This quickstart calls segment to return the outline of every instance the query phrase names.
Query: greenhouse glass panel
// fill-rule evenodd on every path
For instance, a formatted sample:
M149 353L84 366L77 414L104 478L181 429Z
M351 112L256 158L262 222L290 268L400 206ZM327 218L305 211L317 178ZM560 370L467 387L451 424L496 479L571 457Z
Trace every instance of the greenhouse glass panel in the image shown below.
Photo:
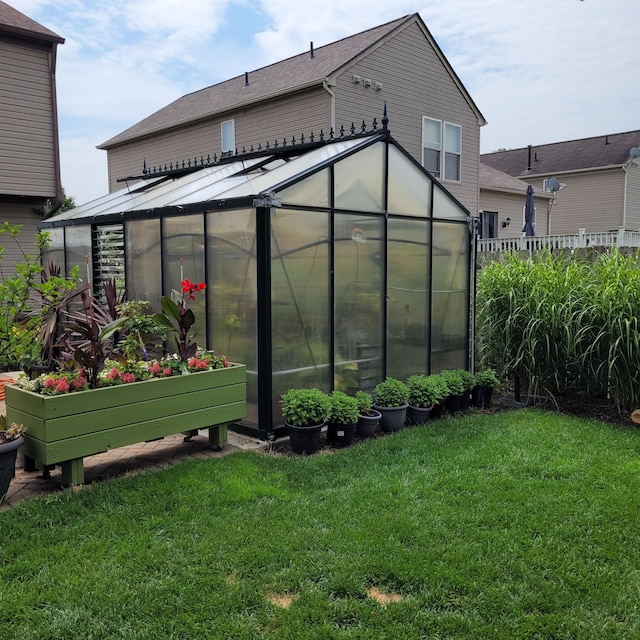
M306 178L303 180L279 192L277 196L282 199L283 203L290 204L295 204L307 206L326 207L329 205L329 174L328 170L323 170Z
M383 212L383 193L384 179L383 156L384 146L381 142L362 150L342 160L334 165L334 195L336 208L376 212Z
M247 367L247 422L257 424L257 317L256 214L255 209L245 210L228 210L207 214L207 279L209 292L207 314L209 347L217 353L226 355L229 361L245 363Z
M429 223L425 221L390 218L388 222L388 238L387 242L388 260L388 279L387 376L403 379L414 373L427 373L429 348L428 330L429 322Z
M91 225L84 226L65 227L65 259L67 274L76 265L79 269L79 279L77 287L78 290L86 289L88 283L93 283L93 274L91 258L92 254L91 235ZM87 257L89 257L89 262L87 265Z
M437 372L443 369L466 368L468 364L468 352L467 348L469 300L468 286L469 278L469 233L467 225L440 223L434 223L433 235L432 322L432 371Z
M336 214L334 220L334 286L335 306L334 315L335 365L334 388L353 394L358 388L370 393L383 376L384 333L383 328L384 270L383 257L384 253L383 232L384 218L341 214Z
M430 216L432 183L430 179L426 177L422 169L415 165L395 147L389 146L389 175L388 198L388 212L406 215L417 216L425 218Z
M161 249L160 220L155 218L150 220L133 220L125 223L125 242L127 298L131 300L146 300L149 304L149 311L156 312L160 311L160 300L162 293L161 270Z
M434 188L433 205L433 217L441 219L462 221L466 221L468 214L461 204L456 201L448 194L437 186Z
M182 299L181 280L186 279L193 283L205 282L204 253L205 244L204 229L204 214L173 217L164 217L162 227L162 260L163 294L172 298L176 303ZM207 292L196 294L196 299L188 303L195 316L195 323L193 329L196 335L195 340L199 347L207 346L205 314Z
M64 229L60 228L52 228L45 231L49 237L49 242L47 247L42 250L42 264L44 268L48 270L49 265L52 263L60 268L62 274L66 273L64 245Z
M294 387L317 387L324 391L330 391L330 321L328 244L329 228L329 214L278 209L276 216L271 219L272 337L273 412L277 422L281 421L279 401L281 394Z

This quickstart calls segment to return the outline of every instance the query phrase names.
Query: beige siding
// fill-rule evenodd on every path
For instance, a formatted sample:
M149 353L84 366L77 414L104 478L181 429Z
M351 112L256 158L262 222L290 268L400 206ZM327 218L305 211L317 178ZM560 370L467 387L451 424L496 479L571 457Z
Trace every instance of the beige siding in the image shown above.
M625 228L633 230L640 230L640 166L630 166L627 168L626 191L626 205Z
M411 25L338 76L336 87L336 126L350 126L351 122L361 123L363 119L368 123L375 117L380 122L386 100L391 134L417 161L421 163L422 115L462 126L462 182L442 181L443 185L473 213L478 212L478 176L480 128L476 115L417 24ZM372 80L372 86L365 88L364 83L354 84L352 78L354 74ZM382 83L382 90L375 90L375 82Z
M49 53L42 49L26 47L10 41L0 41L0 132L0 193L11 195L55 197L56 161L54 142L53 109L49 69Z
M480 193L480 209L484 211L491 211L498 212L498 237L521 237L524 223L523 210L525 199L525 194L511 194L483 189ZM548 235L548 201L543 198L535 198L536 216L536 235ZM502 224L507 218L511 219L509 226L502 228Z
M623 207L624 173L620 168L572 174L555 174L559 181L568 185L556 195L550 218L550 234L576 234L580 228L584 228L588 233L593 232L612 231L623 225ZM525 179L533 185L535 190L542 189L543 179L539 177Z
M7 220L12 225L23 225L17 238L25 253L33 257L39 255L35 239L38 224L42 221L42 217L33 211L33 205L11 203L0 200L0 225L4 225ZM23 262L23 257L17 242L11 239L6 232L0 235L0 246L4 247L0 268L3 277L9 277L13 274L13 270L15 262Z
M110 191L123 187L116 179L141 174L144 160L150 169L156 166L185 161L220 154L221 146L221 122L231 119L235 121L236 146L239 151L260 145L264 146L268 141L272 146L277 139L280 145L285 136L289 142L294 135L298 142L302 133L307 139L312 131L317 136L322 128L327 132L329 128L330 101L328 92L318 88L314 90L292 95L282 99L266 102L201 122L167 131L150 137L113 148L108 152L109 184Z

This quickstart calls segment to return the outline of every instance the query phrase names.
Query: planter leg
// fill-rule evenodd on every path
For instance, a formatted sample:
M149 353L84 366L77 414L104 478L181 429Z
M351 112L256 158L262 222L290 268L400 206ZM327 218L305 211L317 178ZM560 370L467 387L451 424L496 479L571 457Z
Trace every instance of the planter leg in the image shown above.
M36 463L35 459L25 455L24 458L23 467L26 472L33 472L37 471Z
M62 462L62 484L71 486L84 484L84 478L83 457Z
M209 428L209 443L211 447L215 449L220 450L228 443L228 429L226 424L222 424L224 425L219 425Z

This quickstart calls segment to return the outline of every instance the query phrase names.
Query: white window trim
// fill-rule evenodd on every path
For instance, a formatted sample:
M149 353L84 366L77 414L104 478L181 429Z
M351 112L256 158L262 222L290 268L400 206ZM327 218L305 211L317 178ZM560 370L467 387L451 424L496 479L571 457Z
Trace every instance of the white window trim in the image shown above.
M221 149L223 153L235 153L236 144L235 143L235 122L233 118L229 120L223 121L221 123ZM230 125L230 134L232 138L232 143L230 147L227 145L228 148L225 148L225 136L224 132L225 128L225 125Z
M440 143L438 151L440 155L438 173L434 176L439 180L445 182L460 183L462 174L462 126L456 123L442 120L428 116L422 116L421 142L422 166L425 167L424 150L424 125L425 121L431 121L440 124ZM446 153L454 153L446 150L446 125L459 129L460 133L460 147L457 153L459 160L459 171L460 177L455 179L445 177L446 159Z

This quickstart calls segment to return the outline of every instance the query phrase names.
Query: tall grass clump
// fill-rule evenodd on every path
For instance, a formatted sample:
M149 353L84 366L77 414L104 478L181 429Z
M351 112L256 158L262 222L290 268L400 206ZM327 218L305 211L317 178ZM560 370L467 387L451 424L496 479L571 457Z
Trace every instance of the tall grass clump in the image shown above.
M548 250L524 260L512 253L484 267L478 277L477 314L478 361L499 371L502 376L519 380L528 395L547 394L553 396L573 391L608 397L621 410L631 410L640 403L640 377L637 372L640 361L640 337L638 319L640 315L640 267L636 256L625 256L616 248L591 260L566 254L551 254Z

